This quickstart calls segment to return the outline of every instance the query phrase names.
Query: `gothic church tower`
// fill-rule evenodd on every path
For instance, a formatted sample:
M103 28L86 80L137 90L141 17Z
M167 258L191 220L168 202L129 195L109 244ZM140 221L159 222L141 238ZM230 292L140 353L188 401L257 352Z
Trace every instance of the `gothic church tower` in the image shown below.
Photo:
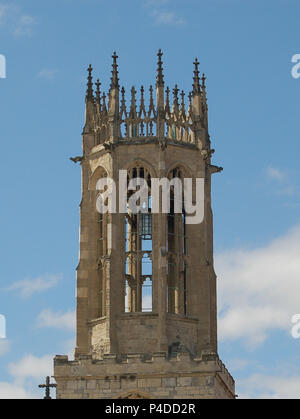
M88 70L88 80L86 96L86 115L83 133L83 155L79 158L82 170L82 199L80 205L80 257L77 269L77 340L74 360L69 361L67 356L56 356L54 362L54 374L57 384L57 398L235 398L234 381L219 358L217 352L216 278L213 261L213 222L211 204L211 175L223 169L211 164L212 148L209 140L205 76L200 77L197 58L194 63L193 87L186 101L185 94L175 86L171 96L169 87L165 87L161 51L159 51L155 90L151 85L147 96L142 85L138 101L135 87L131 88L129 104L126 103L125 89L119 86L117 55L113 55L111 83L107 101L98 79L93 88L91 65ZM120 210L119 193L137 176L150 185L153 178L204 179L204 220L197 224L187 223L185 209L180 213L174 210L174 190L170 189L170 209L168 213L147 211L134 214L126 209ZM96 204L98 194L97 181L110 177L116 184L117 211L101 214L97 211ZM119 185L119 170L127 171L124 186ZM196 192L193 188L193 203ZM128 198L134 193L129 190Z

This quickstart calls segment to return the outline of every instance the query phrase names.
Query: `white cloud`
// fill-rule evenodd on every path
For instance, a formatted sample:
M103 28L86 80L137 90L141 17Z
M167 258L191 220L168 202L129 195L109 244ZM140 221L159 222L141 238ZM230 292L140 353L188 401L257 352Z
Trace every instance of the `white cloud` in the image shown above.
M0 356L2 356L6 354L8 351L9 353L10 347L10 341L7 339L0 339Z
M9 363L8 369L12 378L12 382L0 382L0 399L32 399L41 398L43 395L43 390L38 388L38 384L43 383L46 376L53 376L53 355L46 355L41 357L37 357L31 354L27 354L17 362Z
M49 327L68 330L73 331L75 330L75 311L69 311L65 313L58 312L54 312L48 309L44 309L39 315L37 319L37 324L36 322L37 327Z
M300 376L294 375L278 376L259 374L254 374L249 377L239 380L239 386L241 390L239 396L241 398L250 398L295 399L300 399Z
M43 292L57 285L59 281L62 277L62 275L50 275L46 274L34 279L28 279L22 280L15 282L10 286L4 289L7 291L17 291L22 298L30 298L33 294Z
M57 70L53 69L43 69L38 73L37 77L43 79L48 80L52 80L56 74L57 72Z
M285 235L276 239L264 247L253 249L231 250L216 254L216 271L220 279L218 283L219 303L219 335L222 340L231 340L242 339L253 347L262 343L269 335L272 330L283 330L290 334L292 326L291 321L292 315L300 312L300 303L299 299L300 289L300 226L296 226Z
M5 382L0 382L0 399L26 399L35 398L34 396L27 392L25 388L21 385L13 383Z
M41 357L37 357L31 354L27 354L19 361L14 363L10 363L8 366L9 371L16 381L17 382L22 382L28 378L32 378L42 380L47 376L53 375L53 355L46 355Z

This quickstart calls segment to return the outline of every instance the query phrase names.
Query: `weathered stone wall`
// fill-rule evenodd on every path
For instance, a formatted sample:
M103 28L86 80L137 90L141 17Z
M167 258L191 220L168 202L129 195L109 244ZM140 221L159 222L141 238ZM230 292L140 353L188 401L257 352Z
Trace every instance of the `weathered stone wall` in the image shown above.
M169 358L163 353L157 353L149 356L135 354L119 357L115 355L105 355L102 361L93 361L89 356L75 361L70 361L64 356L56 356L55 361L55 377L57 384L57 398L71 399L116 398L125 398L129 397L158 399L163 398L169 399L192 398L234 398L235 391L234 381L218 357L214 355L204 356L200 359L192 360L188 354L180 354L176 357Z

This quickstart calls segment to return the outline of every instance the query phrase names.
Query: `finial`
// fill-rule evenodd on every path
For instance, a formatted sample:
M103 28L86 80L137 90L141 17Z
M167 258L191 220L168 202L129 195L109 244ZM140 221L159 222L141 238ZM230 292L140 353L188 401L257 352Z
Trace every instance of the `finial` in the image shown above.
M194 71L194 75L193 80L194 80L193 89L193 95L200 94L200 89L199 72L199 68L198 70L199 64L198 59L196 58L194 63L193 63L195 67Z
M88 80L87 84L86 99L94 100L93 94L93 90L92 73L93 69L91 65L92 64L90 64L87 70L88 72Z
M157 71L156 84L158 86L163 86L164 84L164 80L162 62L162 56L163 54L160 48L157 55L158 57L158 61L157 65L158 65Z
M111 89L116 88L118 89L119 87L118 71L118 67L117 60L118 57L115 51L112 56L113 60L112 69L111 85Z
M99 104L100 107L100 87L101 83L100 83L99 79L97 79L96 84L96 103Z

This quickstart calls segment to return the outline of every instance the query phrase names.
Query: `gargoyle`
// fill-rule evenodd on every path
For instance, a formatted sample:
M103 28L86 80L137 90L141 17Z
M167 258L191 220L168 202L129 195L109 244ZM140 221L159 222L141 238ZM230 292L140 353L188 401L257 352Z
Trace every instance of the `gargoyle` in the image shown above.
M78 156L74 157L70 157L70 160L74 162L74 163L81 162L83 158L82 156Z

